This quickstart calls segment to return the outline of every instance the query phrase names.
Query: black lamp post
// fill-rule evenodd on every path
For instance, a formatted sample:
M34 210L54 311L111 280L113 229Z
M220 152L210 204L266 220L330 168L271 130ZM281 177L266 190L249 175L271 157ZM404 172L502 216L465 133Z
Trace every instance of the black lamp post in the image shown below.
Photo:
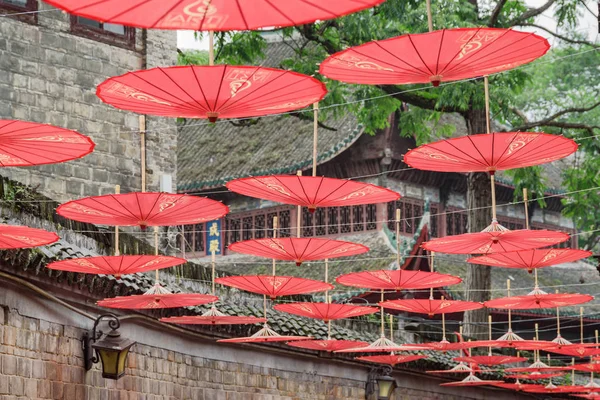
M377 400L393 400L394 391L397 387L395 379L390 376L392 372L392 368L388 366L382 367L373 367L369 373L366 389L367 398L377 392Z
M94 363L101 361L102 365L102 376L107 379L117 380L124 375L127 357L130 349L136 342L127 339L121 338L119 331L120 322L117 316L113 314L105 314L98 317L95 322L92 331L84 333L82 340L83 344L84 360L86 370L90 370ZM111 330L108 334L104 335L103 331L96 329L102 320L108 320L108 325Z

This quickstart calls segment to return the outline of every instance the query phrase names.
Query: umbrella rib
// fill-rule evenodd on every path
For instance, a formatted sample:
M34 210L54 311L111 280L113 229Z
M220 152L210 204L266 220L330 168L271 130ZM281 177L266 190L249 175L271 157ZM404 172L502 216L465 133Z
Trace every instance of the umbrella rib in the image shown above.
M459 49L456 53L448 62L439 74L443 75L453 61L457 60L456 59L462 52L465 47L470 44L471 40L473 40L479 32L480 32L481 28L477 28L473 34Z
M166 15L170 14L172 11L180 6L185 3L185 0L180 0L167 10L163 11L161 11L159 18L149 25L151 29L155 29L158 24L164 19ZM208 12L209 7L206 7L205 11L205 15L207 11ZM149 1L144 2L149 4Z
M419 68L396 56L396 55L385 48L377 41L372 42L382 50L390 55L395 59L403 63L407 66L420 73L427 73L420 68ZM352 49L352 51L362 56L376 61L382 63L384 63L392 67L399 67L408 74L410 74L410 70L398 65L390 63L386 61L379 58L367 55L357 50L359 49ZM422 61L423 61L417 49L413 46L414 50ZM407 36L412 45L412 40L410 39L410 35ZM401 71L392 71L397 74ZM427 69L430 71L428 67L423 63Z
M442 31L442 35L440 40L440 44L438 49L438 53L436 61L436 75L439 75L438 70L439 72L439 62L443 45L443 40L444 42L446 30L444 28Z
M113 208L111 208L107 206L93 197L89 197L88 199L93 202L99 204L103 207L106 207L103 209L108 209L110 213L114 213L123 217L136 217L128 210L124 210L128 212L126 212L120 211ZM108 195L109 197L115 201L114 195ZM101 212L102 212L101 209L95 208L94 209ZM89 207L94 208L87 204L86 203L86 207Z
M172 79L170 75L165 72L162 68L159 68L160 71L176 86L184 93L204 111L207 111L206 107L205 107L199 102L198 102L196 98L189 93L174 80ZM189 68L194 76L199 87L200 87L200 82L199 82L195 72L195 68L190 66ZM186 105L189 103L185 103ZM202 94L204 95L203 91Z
M231 101L238 92L232 93L224 102L223 102L219 108L220 110L224 111L231 107L228 103ZM253 67L246 67L245 69L255 68L254 69L247 78L244 79L245 82L248 82L263 68L259 66ZM251 94L254 93L254 89L244 95L232 101L231 104L234 105L238 102L243 100ZM225 78L225 74L224 74L221 82L221 86L219 89L219 95L223 82ZM217 105L216 100L215 101L215 110ZM225 68L230 67L229 65ZM217 96L217 100L218 98L219 96Z
M422 63L429 72L431 75L435 75L423 59L419 51L416 47L414 43L410 34L407 34L408 39L414 50L418 56Z

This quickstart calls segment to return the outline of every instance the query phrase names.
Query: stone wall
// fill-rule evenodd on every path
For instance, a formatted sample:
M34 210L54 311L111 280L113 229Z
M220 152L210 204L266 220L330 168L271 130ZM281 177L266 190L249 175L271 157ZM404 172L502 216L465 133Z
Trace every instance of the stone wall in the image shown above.
M0 294L0 398L8 400L25 399L102 400L364 400L368 366L305 353L296 353L286 348L269 346L227 345L214 343L219 334L208 333L205 337L175 332L155 323L139 322L134 314L122 319L121 335L137 342L129 356L125 376L117 381L103 379L97 363L89 372L84 371L80 339L84 332L91 328L92 321L11 282L2 280L3 289ZM506 391L477 388L445 388L438 386L442 379L410 371L397 370L394 375L399 385L395 400L450 400L467 399L482 400L492 398L499 400L526 398ZM84 300L81 295L61 290L61 285L55 285L52 292L86 312L96 316L100 311L89 305L91 299Z
M113 192L115 184L121 184L123 192L139 190L141 186L139 118L136 114L120 111L102 103L95 95L95 86L109 77L146 67L173 65L176 61L176 32L152 31L145 36L139 29L136 34L136 49L132 50L104 43L71 33L70 16L40 2L39 7L43 11L37 15L37 23L29 23L10 18L0 18L0 118L46 123L75 130L92 138L96 144L95 152L82 159L61 164L27 168L2 168L0 173L37 189L55 200L62 201L88 195L95 195ZM171 174L175 183L176 173L176 149L177 137L174 119L148 118L147 126L149 131L146 142L148 165L148 190L158 190L160 174Z

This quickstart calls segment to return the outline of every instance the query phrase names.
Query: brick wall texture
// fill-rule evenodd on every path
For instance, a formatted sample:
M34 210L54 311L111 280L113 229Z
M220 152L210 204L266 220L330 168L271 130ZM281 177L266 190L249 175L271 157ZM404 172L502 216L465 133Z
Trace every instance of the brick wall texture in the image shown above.
M89 195L112 193L116 184L121 184L123 193L141 189L139 115L118 110L102 103L95 95L96 86L109 77L146 67L175 65L176 59L176 32L164 31L148 31L146 37L139 29L136 35L136 50L131 50L71 34L70 16L40 2L37 24L32 24L9 18L0 18L0 118L46 123L75 130L92 138L96 144L95 152L82 159L61 164L27 168L1 168L0 174L29 185L55 200L62 201ZM149 131L146 142L147 156L148 190L158 190L160 174L171 174L175 184L177 135L175 120L149 117L147 123Z

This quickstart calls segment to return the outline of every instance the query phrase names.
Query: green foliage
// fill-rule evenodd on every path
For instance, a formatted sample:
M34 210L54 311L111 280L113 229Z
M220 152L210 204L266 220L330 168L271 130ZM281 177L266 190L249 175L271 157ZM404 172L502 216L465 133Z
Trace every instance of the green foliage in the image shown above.
M178 51L178 65L209 65L209 56L207 51L197 50L192 50L188 51Z

